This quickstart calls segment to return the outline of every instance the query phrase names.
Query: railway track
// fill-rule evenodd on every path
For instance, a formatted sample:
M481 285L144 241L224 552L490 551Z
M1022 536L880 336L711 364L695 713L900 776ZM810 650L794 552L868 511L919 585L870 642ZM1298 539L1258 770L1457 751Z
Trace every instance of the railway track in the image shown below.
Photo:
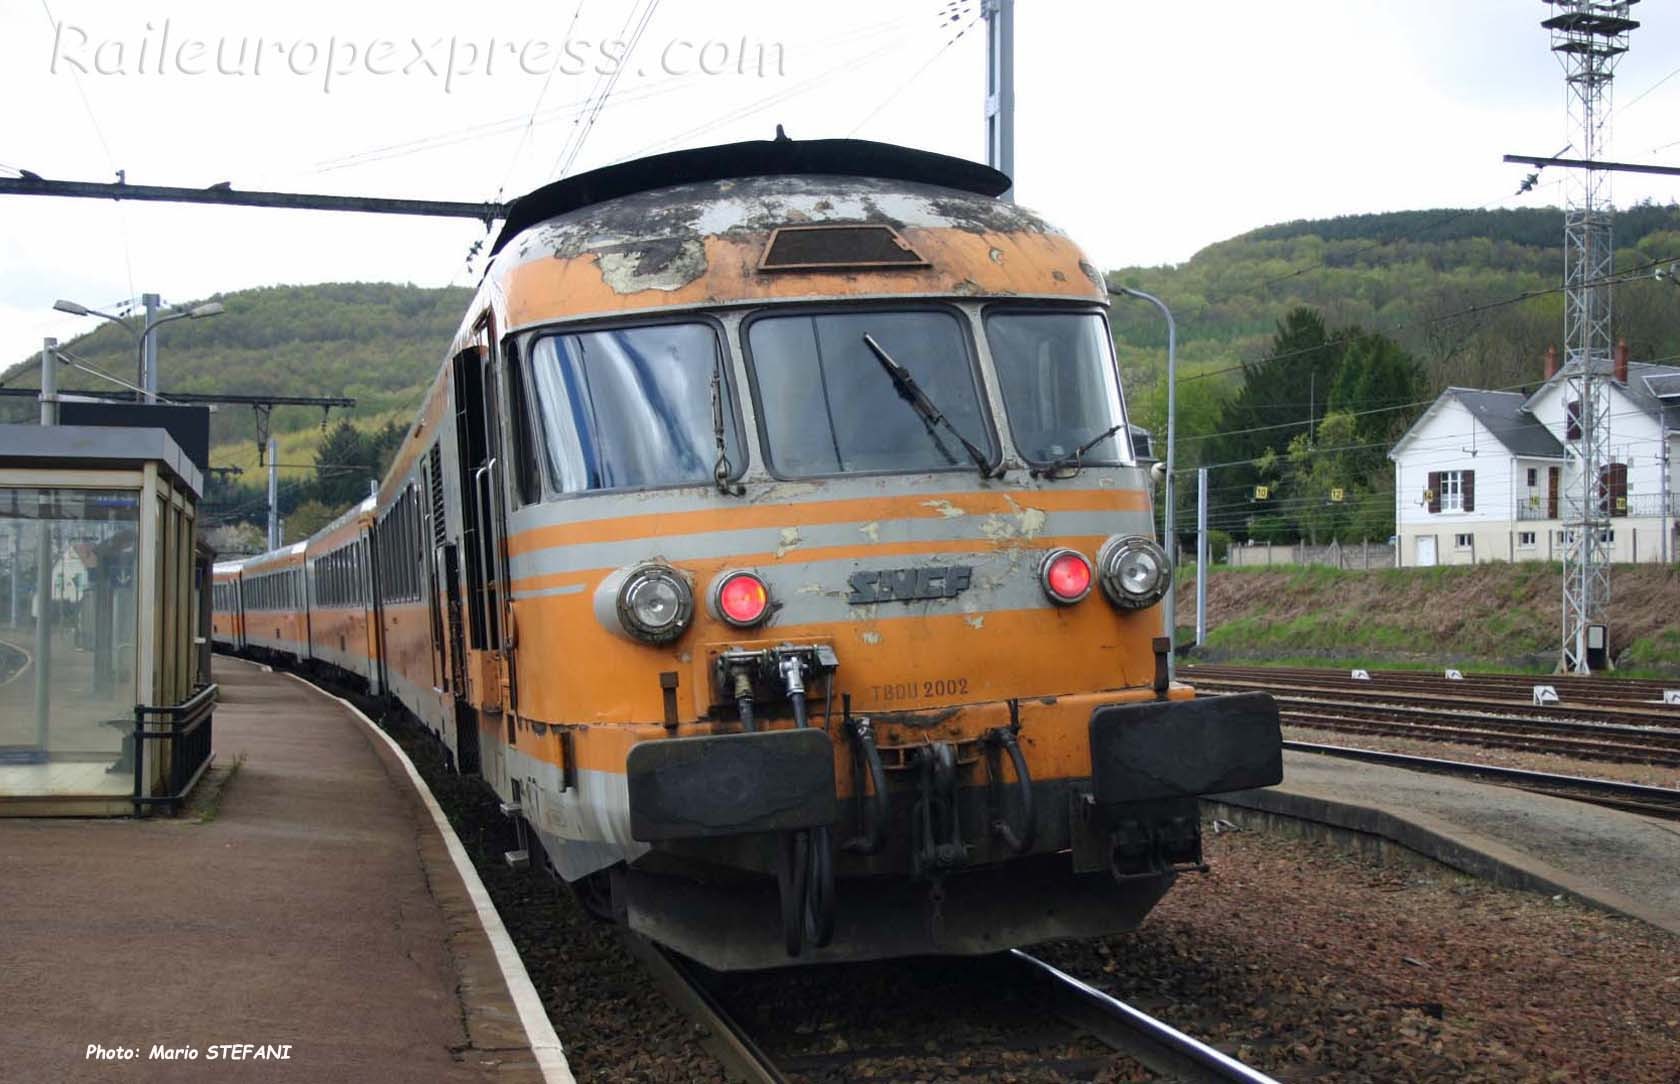
M1282 745L1287 749L1470 779L1563 797L1666 819L1680 820L1680 790L1585 777L1572 776L1367 749L1285 740Z
M1186 667L1186 674L1201 690L1212 692L1269 691L1276 697L1285 724L1337 732L1400 737L1553 754L1588 760L1605 760L1680 768L1680 707L1660 704L1617 705L1547 704L1477 696L1473 688L1457 691L1458 683L1435 678L1432 685L1357 681L1340 672L1281 670L1276 678L1262 668Z
M1663 708L1663 692L1668 689L1680 688L1680 679L1667 682L1617 678L1499 673L1466 673L1461 680L1446 679L1443 671L1369 671L1369 681L1353 679L1349 669L1188 664L1179 669L1192 681L1263 682L1282 687L1323 687L1391 691L1462 699L1469 698L1531 706L1533 686L1548 685L1556 690L1562 710L1609 707L1653 710L1660 713ZM1671 719L1677 708L1666 704Z
M1058 1018L1097 1042L1107 1052L1096 1057L1073 1058L1053 1053L1054 1062L1042 1063L1077 1080L1103 1072L1114 1053L1123 1054L1142 1065L1154 1080L1182 1081L1188 1084L1273 1084L1272 1078L1018 949L988 960L946 962L955 967L1005 967L1007 974L976 984L974 989L1032 990ZM749 1033L716 990L717 976L634 935L625 934L625 946L648 970L661 992L707 1036L703 1041L734 1078L752 1084L786 1084L795 1079L854 1080L848 1067L864 1061L921 1049L915 1041L896 1048L864 1047L836 1055L775 1056ZM1038 1043L1029 1021L1024 1021L1026 1042L1018 1041L1020 1050L1033 1050ZM927 1079L938 1067L929 1065L911 1069L905 1079ZM965 1078L973 1077L975 1066L964 1065ZM906 1010L903 1015L915 1024L916 1013ZM1061 1050L1063 1042L1041 1044ZM898 1079L871 1074L872 1079Z

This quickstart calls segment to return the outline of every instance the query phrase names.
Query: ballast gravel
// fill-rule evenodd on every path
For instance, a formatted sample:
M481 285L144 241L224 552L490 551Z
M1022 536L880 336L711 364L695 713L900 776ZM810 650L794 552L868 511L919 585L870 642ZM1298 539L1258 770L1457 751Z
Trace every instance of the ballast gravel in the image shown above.
M1600 913L1570 901L1496 888L1441 868L1408 862L1387 865L1324 842L1206 827L1210 873L1185 875L1138 931L1124 936L1039 946L1037 955L1284 1081L1680 1082L1680 940L1635 920ZM404 725L392 726L444 806L486 883L556 1026L578 1081L719 1082L728 1079L691 1024L666 1003L611 931L541 874L510 871L500 857L514 841L487 788L444 770L429 739ZM730 981L746 1000L749 1029L795 1029L763 1040L805 1061L795 1079L945 1081L1141 1080L1149 1075L1123 1057L1098 1057L1087 1042L1045 1033L1043 1047L982 1057L998 1033L991 1012L969 1020L947 961L825 968L821 984L800 972ZM857 1037L889 1056L854 1068L825 1067L820 1050L839 1052Z

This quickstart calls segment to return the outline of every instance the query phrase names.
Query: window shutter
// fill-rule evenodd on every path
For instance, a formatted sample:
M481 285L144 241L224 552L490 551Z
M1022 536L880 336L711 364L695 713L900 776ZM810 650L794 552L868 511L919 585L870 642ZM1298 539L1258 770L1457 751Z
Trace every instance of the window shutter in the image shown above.
M1461 471L1461 483L1462 509L1467 512L1474 511L1474 490L1475 472L1471 470Z
M1441 472L1428 472L1428 512L1437 513L1441 511Z
M1581 436L1581 402L1572 400L1566 403L1566 439L1572 441L1579 440Z

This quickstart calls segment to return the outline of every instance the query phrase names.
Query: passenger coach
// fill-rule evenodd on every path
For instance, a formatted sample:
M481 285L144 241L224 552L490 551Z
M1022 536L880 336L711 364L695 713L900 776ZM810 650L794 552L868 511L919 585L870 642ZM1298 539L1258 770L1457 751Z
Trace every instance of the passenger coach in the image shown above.
M666 154L562 180L514 203L474 302L376 498L310 541L244 565L245 639L363 674L437 734L460 771L480 773L501 797L523 842L509 858L546 862L600 912L717 968L920 953L970 953L1133 928L1181 873L1202 868L1198 795L1275 783L1282 777L1277 712L1267 696L1204 698L1168 679L1160 603L1173 571L1153 536L1151 483L1133 448L1099 273L1068 238L1028 210L998 199L1008 179L973 163L870 142L778 140Z

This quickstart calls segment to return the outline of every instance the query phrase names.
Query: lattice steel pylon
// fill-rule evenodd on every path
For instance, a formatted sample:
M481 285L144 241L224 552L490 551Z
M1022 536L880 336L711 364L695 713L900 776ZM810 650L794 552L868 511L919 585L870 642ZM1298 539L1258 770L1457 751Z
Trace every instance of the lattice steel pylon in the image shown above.
M1610 433L1610 398L1602 385L1612 367L1612 215L1608 172L1588 167L1570 171L1565 212L1565 358L1563 372L1569 458L1577 473L1568 486L1561 515L1564 529L1560 671L1588 672L1589 627L1603 625L1610 598L1608 494L1604 481ZM1564 67L1570 141L1581 159L1598 162L1605 145L1614 67L1628 48L1629 33L1640 25L1627 15L1635 0L1544 0L1554 11L1541 25L1550 31L1552 48Z

